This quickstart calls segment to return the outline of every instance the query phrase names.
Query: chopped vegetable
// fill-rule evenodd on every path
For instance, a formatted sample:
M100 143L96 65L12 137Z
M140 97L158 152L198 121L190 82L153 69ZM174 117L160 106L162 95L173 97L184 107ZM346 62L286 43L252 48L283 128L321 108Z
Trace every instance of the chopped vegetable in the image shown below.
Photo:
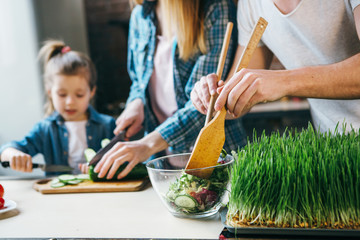
M102 140L101 143L101 147L103 148L110 143L110 140L107 138L106 138Z
M57 188L65 186L66 184L62 182L58 182L56 183L51 183L51 185L49 185L53 188Z
M1 196L0 198L0 209L4 208L5 202L5 201Z
M58 178L61 182L66 183L69 181L76 180L76 177L73 175L68 174L65 174L58 176Z
M96 153L93 149L89 148L88 148L84 150L84 155L87 162L89 163L96 154Z
M51 181L50 186L53 188L57 188L62 187L68 185L76 185L84 181L90 180L89 175L87 174L72 175L70 174L64 174L62 175L61 175Z
M179 207L190 209L192 209L196 207L197 205L197 200L192 197L188 195L180 195L175 198L174 203Z
M3 198L4 193L4 189L2 185L0 183L0 209L4 208L5 200Z
M2 185L0 183L0 197L3 197L4 193L4 189Z
M90 180L89 174L78 174L80 175L76 175L76 179L81 180Z
M170 206L178 212L188 214L201 213L217 207L221 202L220 200L226 191L229 178L229 172L230 165L225 166L227 167L215 168L209 179L205 179L183 172L179 179L170 184L169 190L166 194L165 198L168 202ZM218 163L219 165L227 163L232 160L231 156L219 157Z

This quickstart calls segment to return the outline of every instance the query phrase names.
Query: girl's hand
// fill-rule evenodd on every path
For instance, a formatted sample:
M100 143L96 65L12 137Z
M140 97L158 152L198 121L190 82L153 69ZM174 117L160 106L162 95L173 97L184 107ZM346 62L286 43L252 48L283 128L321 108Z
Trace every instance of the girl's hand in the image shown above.
M7 148L2 152L1 157L2 161L9 161L11 169L18 171L25 172L32 172L32 157L29 155L18 150L14 148Z
M89 172L89 166L85 163L80 163L79 165L78 163L79 170L80 168L81 173L86 174Z
M114 131L115 136L116 135L121 131L127 128L126 134L126 138L129 138L134 135L142 129L142 124L144 120L144 106L141 99L135 99L135 100L128 104L124 111L122 113L117 119L116 121L116 125L117 125Z
M124 170L117 176L118 180L124 177L133 169L133 167L137 164L146 160L152 155L169 147L167 143L156 130L139 140L127 142L119 142L114 145L103 157L96 166L94 170L97 173L99 173L98 177L100 178L105 176L108 170L107 179L111 179L114 175L118 169L123 163L128 162L128 164Z

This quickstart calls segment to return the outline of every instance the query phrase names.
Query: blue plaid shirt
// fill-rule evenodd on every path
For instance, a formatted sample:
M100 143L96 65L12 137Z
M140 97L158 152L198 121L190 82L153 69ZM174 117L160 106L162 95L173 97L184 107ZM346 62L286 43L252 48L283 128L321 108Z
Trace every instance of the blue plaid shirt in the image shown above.
M199 52L188 60L184 61L179 58L176 39L175 39L172 53L174 64L174 85L178 110L162 124L159 123L152 110L148 90L148 85L154 66L153 59L156 46L156 26L152 20L154 16L149 15L144 17L141 5L137 5L134 9L131 15L129 30L128 53L128 70L132 84L127 104L137 98L141 98L144 104L145 118L144 126L146 133L156 130L160 133L162 137L170 146L170 150L174 153L190 152L200 131L204 125L205 121L205 116L198 112L193 105L190 99L190 94L195 82L205 75L216 72L226 28L229 21L234 23L234 27L224 68L223 80L230 69L231 65L237 45L236 8L232 0L218 0L220 1L206 0L204 7L205 11L204 28L205 32L207 53L203 54ZM246 144L246 135L242 125L242 121L239 119L235 120L227 120L225 123L225 131L226 139L224 147L227 151L236 150Z

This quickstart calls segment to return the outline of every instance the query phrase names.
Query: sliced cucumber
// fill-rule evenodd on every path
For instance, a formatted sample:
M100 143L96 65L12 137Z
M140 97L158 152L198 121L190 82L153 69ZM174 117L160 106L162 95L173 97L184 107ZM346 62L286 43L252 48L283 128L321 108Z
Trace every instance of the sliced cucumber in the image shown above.
M51 184L56 184L60 182L61 181L57 178L54 178L51 182Z
M57 188L65 186L66 184L62 182L58 182L56 183L51 183L51 185L49 185L53 188Z
M101 147L103 148L110 143L110 140L107 138L106 138L102 140L101 143Z
M89 174L78 174L80 175L76 175L76 179L79 180L90 180L90 178Z
M61 175L51 181L50 186L53 188L58 188L62 187L66 185L75 185L80 183L84 181L85 178L89 179L89 176L86 174L82 174L75 176L76 175L64 174L62 175ZM80 179L81 178L83 179Z
M96 153L93 149L89 148L85 149L84 152L85 158L87 162L90 162L92 159L96 154Z
M195 208L197 204L197 200L192 197L187 195L181 195L176 197L174 202L178 207L189 208Z
M58 178L61 182L66 183L70 181L76 180L76 177L74 175L68 174L65 174L58 176Z
M76 179L77 180L70 180L65 183L71 185L76 185L82 182L84 180L80 180Z

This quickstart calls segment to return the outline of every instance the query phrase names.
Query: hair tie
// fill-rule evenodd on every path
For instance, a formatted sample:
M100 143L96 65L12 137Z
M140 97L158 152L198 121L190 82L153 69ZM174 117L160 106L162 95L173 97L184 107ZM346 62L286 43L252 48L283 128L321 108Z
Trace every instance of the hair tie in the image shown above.
M71 49L69 46L65 46L61 49L61 53L63 54L68 52L72 50Z

